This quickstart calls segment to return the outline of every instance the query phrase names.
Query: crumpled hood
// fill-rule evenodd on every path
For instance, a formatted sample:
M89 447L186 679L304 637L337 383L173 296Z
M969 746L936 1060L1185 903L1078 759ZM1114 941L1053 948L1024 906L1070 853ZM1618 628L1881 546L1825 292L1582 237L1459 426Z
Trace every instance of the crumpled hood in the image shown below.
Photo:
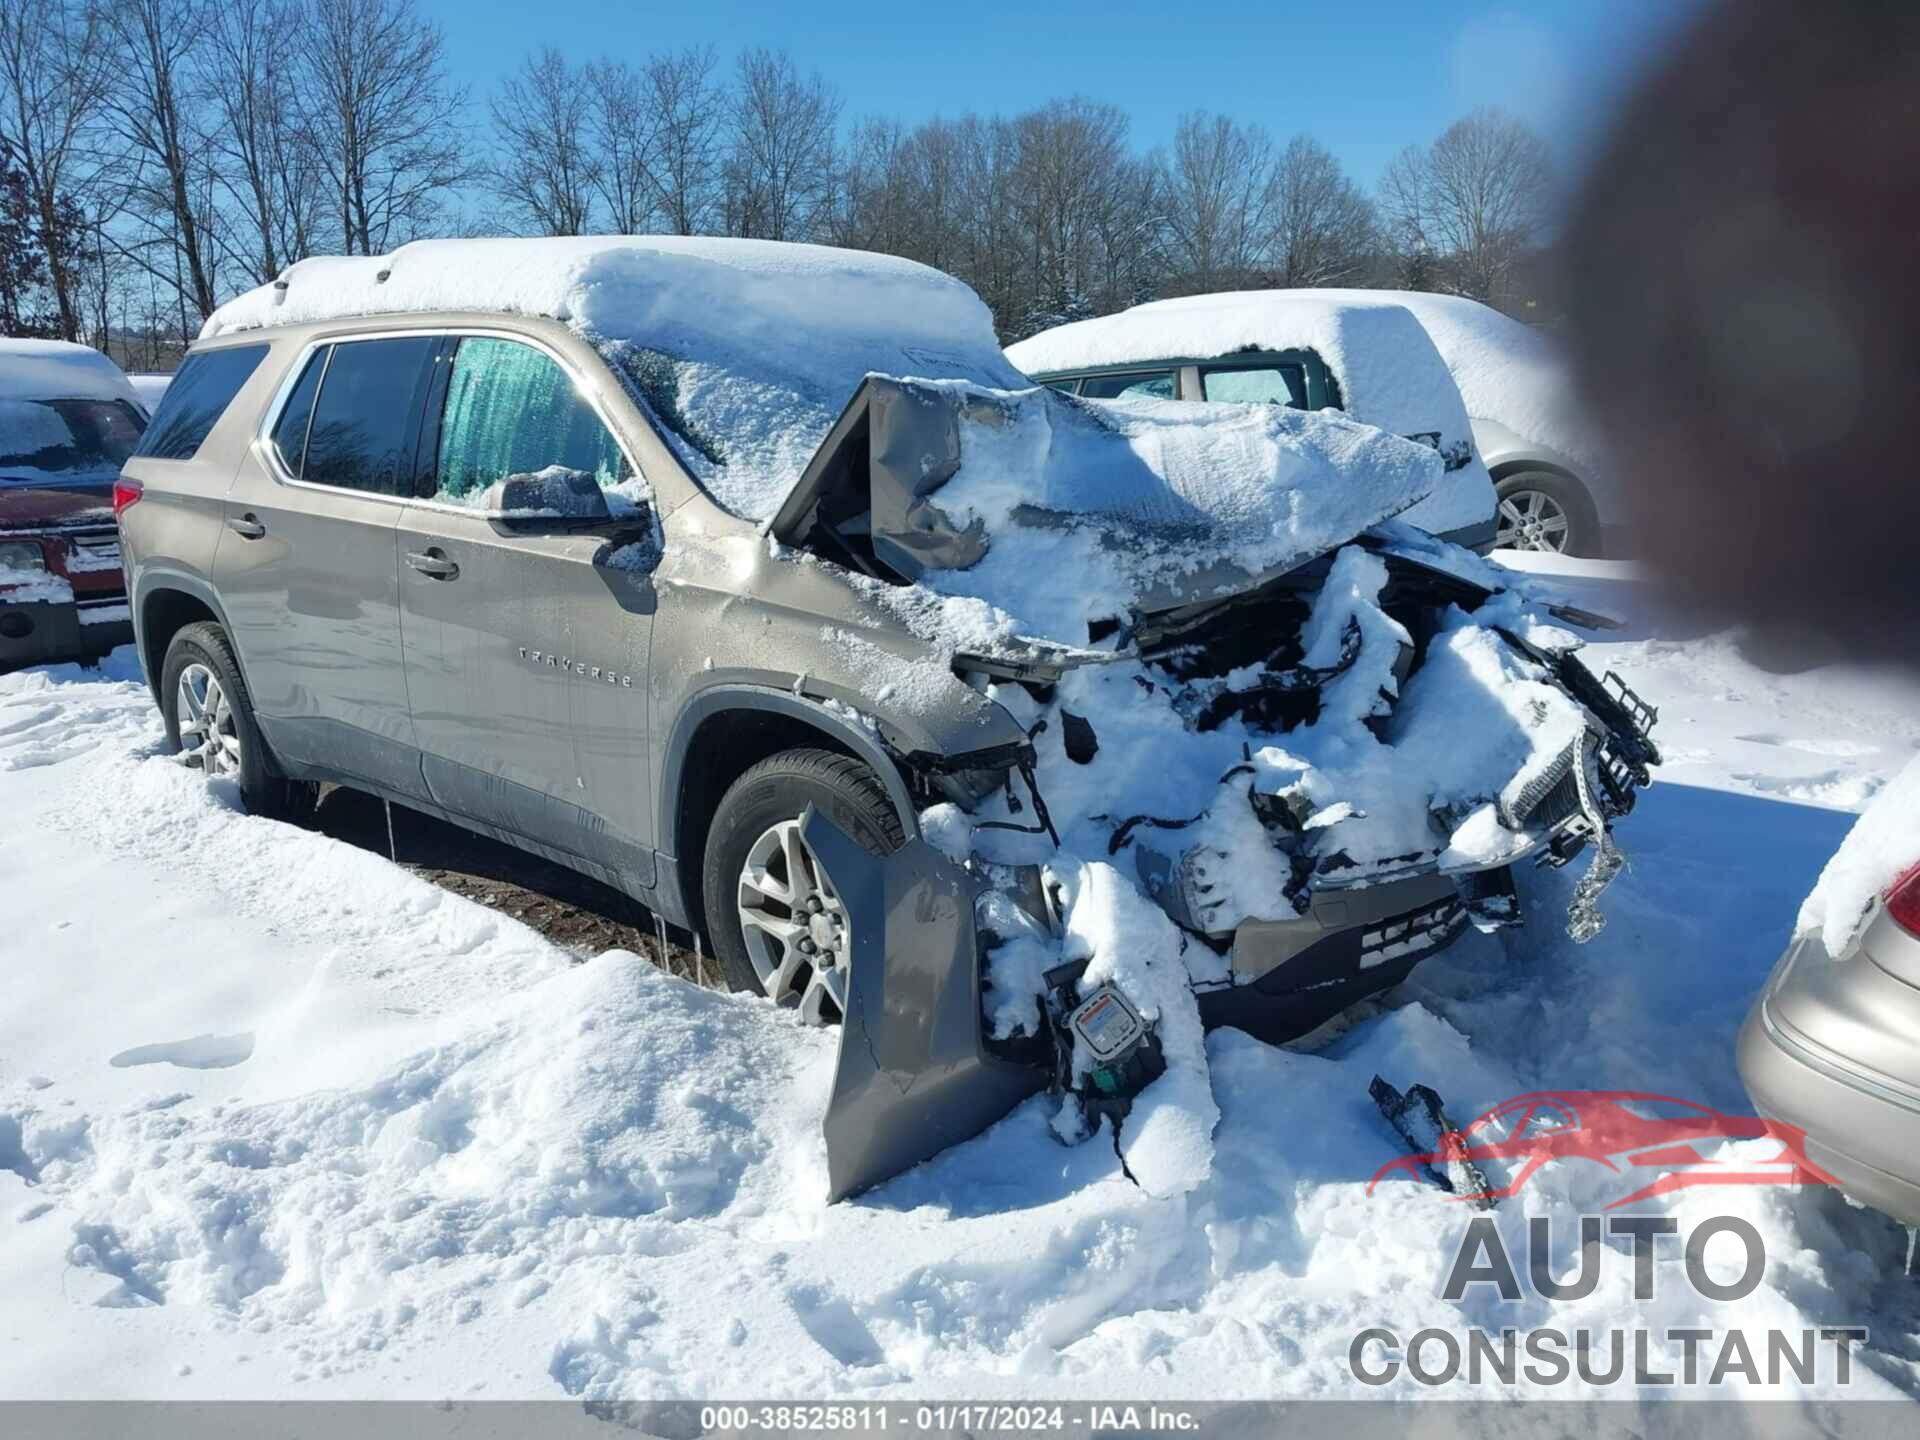
M1420 501L1443 481L1443 461L1432 449L1333 414L1264 407L1150 401L1082 401L1044 388L1004 391L969 384L870 376L771 524L776 539L803 546L836 537L897 578L957 601L983 602L1004 615L1011 633L1082 646L1097 623L1231 593L1325 553Z

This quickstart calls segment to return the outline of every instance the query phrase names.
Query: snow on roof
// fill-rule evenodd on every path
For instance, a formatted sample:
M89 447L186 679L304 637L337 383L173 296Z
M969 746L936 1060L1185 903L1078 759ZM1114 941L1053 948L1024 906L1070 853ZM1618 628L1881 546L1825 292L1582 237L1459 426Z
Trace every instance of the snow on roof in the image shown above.
M603 352L648 405L684 463L722 505L753 520L771 515L867 373L966 379L1003 389L1024 384L1000 352L989 310L968 286L937 270L908 260L822 246L699 237L573 237L418 241L380 257L319 257L294 264L274 285L259 287L217 309L202 329L203 338L259 327L380 314L467 311L548 317L565 323Z
M1342 409L1357 419L1401 435L1436 434L1444 450L1472 444L1468 413L1449 371L1413 314L1387 292L1331 292L1314 290L1229 292L1153 301L1114 315L1063 325L1007 347L1006 356L1028 375L1048 375L1138 362L1217 359L1248 351L1310 350L1319 355L1340 385ZM1491 486L1476 460L1466 473L1479 482L1441 487L1411 521L1441 533L1479 520L1492 511Z
M91 347L59 340L0 338L0 400L33 401L72 399L138 400L124 373L109 357Z
M1328 293L1347 301L1378 294L1406 307L1426 331L1453 377L1470 416L1495 421L1521 437L1587 465L1600 466L1599 447L1590 424L1578 412L1571 374L1556 342L1549 336L1490 307L1463 297L1416 292L1333 291Z

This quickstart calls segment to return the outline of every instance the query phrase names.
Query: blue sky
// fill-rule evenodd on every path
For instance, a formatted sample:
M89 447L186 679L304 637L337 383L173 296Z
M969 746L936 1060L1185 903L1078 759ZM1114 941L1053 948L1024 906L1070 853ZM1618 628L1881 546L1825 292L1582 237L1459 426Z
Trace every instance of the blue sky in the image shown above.
M577 61L604 55L637 59L655 51L711 42L727 57L748 43L787 48L803 69L818 69L844 93L850 118L874 112L914 120L969 110L1011 113L1053 97L1077 93L1119 104L1129 111L1138 148L1164 142L1182 111L1200 107L1259 121L1280 136L1309 131L1341 157L1355 178L1369 187L1403 144L1433 139L1452 120L1480 103L1501 103L1536 126L1569 158L1592 136L1619 88L1674 32L1693 0L1540 0L1524 5L1387 3L1284 4L1271 0L1208 0L1204 3L1068 0L950 4L775 3L771 0L703 0L666 6L573 0L421 0L423 10L443 24L455 73L480 96L529 49L551 43Z

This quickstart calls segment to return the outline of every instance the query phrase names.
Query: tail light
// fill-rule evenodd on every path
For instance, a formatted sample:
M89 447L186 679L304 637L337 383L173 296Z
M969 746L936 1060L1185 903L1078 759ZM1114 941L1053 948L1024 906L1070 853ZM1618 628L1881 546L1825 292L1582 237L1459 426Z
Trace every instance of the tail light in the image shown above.
M117 520L126 509L139 501L143 495L143 483L138 480L122 476L115 480L112 492L111 505L114 516Z
M1920 938L1920 863L1916 863L1895 880L1884 896L1887 913L1910 935Z

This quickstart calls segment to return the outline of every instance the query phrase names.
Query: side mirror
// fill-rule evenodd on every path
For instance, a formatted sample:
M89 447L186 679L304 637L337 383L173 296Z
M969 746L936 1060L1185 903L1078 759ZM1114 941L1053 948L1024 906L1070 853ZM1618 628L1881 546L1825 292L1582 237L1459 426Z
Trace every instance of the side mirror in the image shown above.
M575 525L610 522L612 517L605 495L593 474L554 466L538 472L506 477L488 488L481 508L506 524L538 527L542 523L560 521Z

